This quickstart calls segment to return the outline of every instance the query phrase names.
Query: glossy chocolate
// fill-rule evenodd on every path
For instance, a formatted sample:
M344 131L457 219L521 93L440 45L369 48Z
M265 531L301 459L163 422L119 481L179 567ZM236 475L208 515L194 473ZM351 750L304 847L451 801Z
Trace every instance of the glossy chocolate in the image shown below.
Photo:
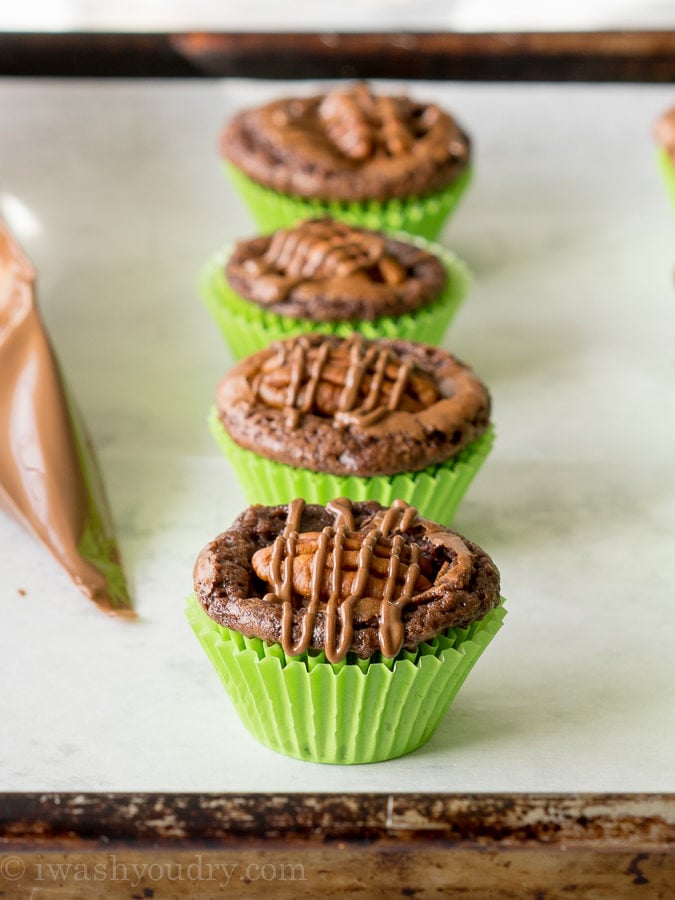
M65 389L54 354L35 303L34 290L35 272L6 228L0 224L0 418L0 507L17 519L46 546L83 593L106 612L133 617L103 487L92 452Z

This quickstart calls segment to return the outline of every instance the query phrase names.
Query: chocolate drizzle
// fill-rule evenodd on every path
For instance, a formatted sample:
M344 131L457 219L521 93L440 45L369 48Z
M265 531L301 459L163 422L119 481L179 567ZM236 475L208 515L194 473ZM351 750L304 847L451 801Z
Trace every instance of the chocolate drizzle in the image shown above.
M385 346L372 345L364 350L364 339L356 333L346 341L349 348L349 366L346 373L345 384L334 420L341 424L356 424L363 427L374 424L389 412L396 410L400 405L410 372L410 363L404 363L399 359L394 360L390 349ZM382 403L382 394L387 365L393 361L396 368L396 376L387 401ZM365 400L357 406L357 400L364 377L372 366L374 371Z
M403 648L410 650L451 628L465 628L499 604L499 573L489 556L476 545L447 528L421 516L404 501L395 501L389 509L374 501L355 501L340 497L323 506L297 500L288 506L252 506L242 512L230 528L201 550L194 569L195 590L206 613L223 627L282 646L289 657L308 651L323 651L332 662L352 653L362 659L376 659L380 653L394 659Z
M263 305L276 304L286 299L294 288L305 282L330 283L337 285L346 280L357 283L377 281L393 286L402 284L408 276L406 270L387 249L386 239L377 233L329 219L306 220L290 229L278 230L272 236L262 256L252 256L243 263L246 274L255 280L256 300Z
M327 502L326 509L336 517L336 527L343 523L349 531L355 531L355 525L351 501L345 497L340 497Z
M417 512L415 508L400 500L395 500L391 507L382 511L377 517L382 519L379 527L383 535L387 536L394 527L401 532L405 532L410 528L417 516Z
M352 531L354 523L351 502L346 498L337 498L326 507L335 517L334 525L324 527L321 532L299 533L305 502L299 498L289 505L285 528L270 547L254 553L252 564L258 576L269 583L272 589L262 597L265 602L282 603L281 642L286 655L295 656L309 649L321 604L325 603L325 630L324 651L329 662L335 663L344 658L353 641L354 624L353 613L357 604L374 600L378 602L378 639L382 655L395 657L404 645L405 634L402 613L415 598L422 597L431 584L421 574L419 545L413 541L405 541L404 534L418 521L417 510L400 499L375 519L372 528L366 532ZM294 603L305 601L299 637L293 639ZM454 535L458 542L453 546L458 560L469 552L461 539ZM309 580L305 577L307 556L311 556Z
M273 374L283 367L288 367L288 382L284 397L283 405L288 428L297 428L302 415L315 410L319 388L325 369L347 357L343 378L343 385L332 413L336 425L366 428L374 425L387 415L401 408L413 368L410 361L402 361L387 345L371 343L367 346L364 337L354 332L338 350L327 341L318 345L304 335L278 345L278 355L274 357L268 368ZM255 400L264 395L268 404L271 399L264 375L261 371L252 382L252 389ZM427 394L431 393L431 403L439 395L428 385Z

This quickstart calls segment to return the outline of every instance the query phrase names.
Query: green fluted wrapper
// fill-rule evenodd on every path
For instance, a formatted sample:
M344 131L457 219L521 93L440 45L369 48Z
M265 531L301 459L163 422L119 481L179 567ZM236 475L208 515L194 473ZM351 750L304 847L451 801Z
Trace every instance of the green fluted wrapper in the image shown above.
M657 151L657 156L659 167L666 185L671 202L675 209L675 164L665 149L661 148Z
M277 192L254 181L229 162L224 165L236 188L249 208L262 234L291 226L304 219L329 216L358 226L387 231L402 231L431 240L436 239L468 186L472 176L472 170L469 166L453 183L441 190L422 196L384 201L323 201L298 197Z
M311 332L338 335L345 338L356 331L368 338L396 338L435 345L440 343L447 328L466 296L471 281L469 270L463 262L448 250L407 235L399 235L402 239L419 246L440 258L447 274L446 284L440 297L414 312L394 317L382 316L372 321L355 320L318 322L306 319L283 316L262 308L255 303L244 298L231 288L225 275L225 266L231 251L229 247L214 256L203 270L200 280L200 291L207 307L228 343L235 358L239 359L265 348L271 343Z
M320 763L351 764L377 762L402 756L419 748L431 737L473 666L501 626L506 611L503 604L466 629L451 629L429 642L420 645L414 652L403 651L392 660L379 656L363 661L350 654L338 664L328 664L322 651L287 658L280 644L269 644L224 628L207 616L195 595L190 595L185 615L217 672L243 724L261 744L287 756Z
M450 524L458 507L475 475L491 450L494 440L494 430L492 426L478 439L466 447L455 458L420 471L370 477L344 476L315 472L278 462L241 447L232 439L221 422L214 406L209 416L209 427L219 447L230 463L249 502L267 505L286 504L300 496L308 503L326 504L335 497L346 496L354 502L365 500L376 500L384 506L390 506L395 499L403 500L418 509L421 515L443 524Z

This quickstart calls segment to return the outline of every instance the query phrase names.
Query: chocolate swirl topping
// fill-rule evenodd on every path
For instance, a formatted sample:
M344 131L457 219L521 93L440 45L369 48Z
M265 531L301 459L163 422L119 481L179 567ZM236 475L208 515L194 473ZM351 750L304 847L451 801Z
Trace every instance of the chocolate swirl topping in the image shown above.
M277 100L262 107L239 113L222 133L221 146L223 155L257 182L283 192L309 198L346 201L380 200L424 194L445 187L460 175L468 163L470 142L451 117L434 104L418 102L406 96L377 96L365 83L340 87L325 95Z
M302 222L290 229L279 230L270 236L239 242L227 263L226 276L231 286L244 297L279 314L321 321L376 318L382 315L401 315L433 301L442 293L446 279L445 270L436 256L406 242L395 240L382 233L354 227L331 219L317 219Z
M489 395L472 371L442 349L401 341L369 341L355 333L346 339L312 334L279 342L240 362L221 382L216 399L221 422L237 444L294 466L338 474L374 475L417 470L449 459L486 430L489 418Z
M404 646L411 647L447 628L479 618L499 602L499 576L489 557L460 535L420 517L416 509L398 500L388 509L372 502L354 504L340 497L324 507L307 507L301 498L284 507L252 507L236 521L232 529L202 551L195 568L195 587L208 614L226 626L280 643L288 657L313 649L323 649L329 662L339 662L350 651L366 657L379 650L384 656L395 657ZM233 583L227 583L228 574L237 573ZM252 588L258 596L248 596Z

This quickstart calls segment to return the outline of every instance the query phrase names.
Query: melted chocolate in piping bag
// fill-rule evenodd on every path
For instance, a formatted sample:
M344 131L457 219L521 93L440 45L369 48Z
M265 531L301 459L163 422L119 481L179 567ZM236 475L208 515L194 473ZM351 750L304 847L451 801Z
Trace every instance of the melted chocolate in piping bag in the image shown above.
M33 286L35 273L10 234L0 223L0 508L14 516L46 546L84 594L106 612L133 616L120 563L102 482L89 444L73 407L68 399L58 366L35 304Z

